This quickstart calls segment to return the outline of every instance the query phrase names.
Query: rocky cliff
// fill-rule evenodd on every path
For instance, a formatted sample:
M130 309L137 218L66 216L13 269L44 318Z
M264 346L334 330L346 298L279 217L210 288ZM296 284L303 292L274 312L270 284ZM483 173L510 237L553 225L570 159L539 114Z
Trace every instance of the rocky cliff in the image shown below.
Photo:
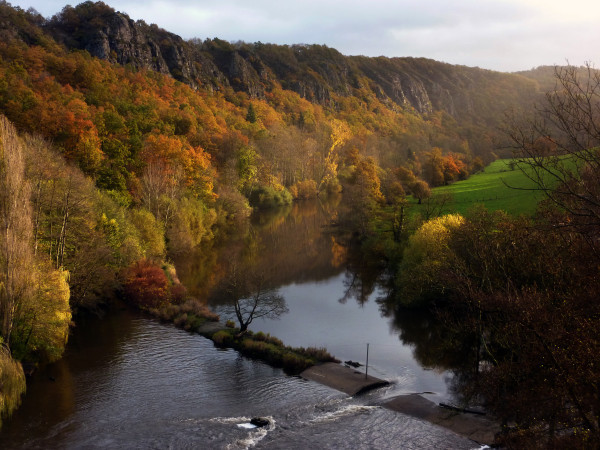
M446 64L422 58L372 58L361 56L344 56L334 49L318 45L284 46L258 43L252 44L240 43L234 44L217 39L188 41L157 26L134 20L101 2L86 2L74 7L68 6L42 26L54 39L68 48L86 50L93 56L115 63L153 70L173 77L196 88L215 89L228 85L236 91L246 91L251 97L262 98L275 87L293 90L309 101L336 108L336 97L359 96L367 89L393 108L413 109L422 115L442 110L456 118L487 122L497 117L501 108L512 102L523 102L524 97L535 95L537 83L523 76ZM489 102L490 95L497 98L498 102Z

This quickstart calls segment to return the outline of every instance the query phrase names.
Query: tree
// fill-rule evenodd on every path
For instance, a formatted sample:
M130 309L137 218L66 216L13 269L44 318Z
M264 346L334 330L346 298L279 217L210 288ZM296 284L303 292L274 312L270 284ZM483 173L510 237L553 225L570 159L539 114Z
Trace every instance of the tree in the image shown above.
M384 200L380 187L380 182L375 161L369 157L367 158L359 158L354 166L354 169L348 181L344 186L344 199L349 209L344 221L348 223L353 229L363 235L367 233L369 221L373 218L375 212Z
M274 319L288 312L285 300L278 292L278 290L270 286L265 274L252 269L242 270L235 265L231 269L229 275L225 281L225 294L228 298L228 302L233 313L239 324L239 335L243 335L247 330L250 324L257 318L264 317Z
M252 103L250 103L248 107L248 109L246 117L246 121L251 122L249 123L254 123L256 122L258 118L254 107Z
M446 293L446 287L441 277L444 271L453 265L454 255L448 245L453 230L460 228L464 222L464 218L456 213L432 219L424 223L409 239L408 244L404 252L397 279L398 294L400 303L407 306L416 306L421 305L428 301L441 299Z
M136 262L131 266L125 269L123 275L123 281L124 291L127 299L137 306L143 309L158 308L169 303L170 299L169 282L162 268L150 260L145 259Z
M427 154L427 158L423 166L424 176L430 186L436 187L444 184L444 159L442 155L442 151L439 147L435 147Z
M414 197L418 199L418 204L422 204L422 200L429 198L431 195L431 190L429 186L425 181L421 180L417 180L411 186L411 190Z
M518 164L523 171L535 184L535 189L544 193L550 204L567 213L570 219L570 226L575 227L581 232L599 234L600 228L600 71L593 69L589 64L582 68L571 66L555 68L556 85L554 90L546 94L546 105L538 109L536 117L524 126L514 118L505 131L512 141L519 160Z
M72 314L69 305L70 292L68 282L68 272L61 269L54 269L49 262L39 262L34 270L34 283L32 295L22 302L16 312L12 338L13 355L20 360L30 362L52 362L58 360L62 355L67 342Z
M4 116L0 116L0 307L1 321L0 336L6 345L10 345L10 341L15 315L20 305L30 293L31 281L31 268L33 260L32 241L32 214L30 200L30 189L29 184L25 179L25 167L21 143L15 129Z

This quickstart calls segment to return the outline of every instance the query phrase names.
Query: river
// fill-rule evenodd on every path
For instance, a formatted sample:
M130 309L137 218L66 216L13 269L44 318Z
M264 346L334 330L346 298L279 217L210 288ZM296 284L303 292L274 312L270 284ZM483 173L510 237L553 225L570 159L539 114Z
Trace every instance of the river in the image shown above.
M369 343L369 373L392 382L391 386L354 398L315 383L285 375L283 371L244 357L233 350L217 350L209 340L127 310L81 322L73 332L64 359L34 374L22 406L0 431L0 448L13 449L28 448L199 448L405 448L479 448L476 444L447 430L381 407L384 400L400 393L425 392L434 400L444 400L451 396L451 375L435 364L423 367L429 357L419 357L432 339L431 318L418 314L390 315L380 298L386 297L369 271L349 270L346 250L324 228L334 211L318 203L295 206L291 211L259 216L241 236L214 250L206 250L176 261L181 278L193 294L210 298L216 311L224 313L227 309L218 295L213 295L232 262L245 259L275 274L272 281L286 301L289 312L275 320L263 319L252 322L251 330L268 332L295 346L323 346L339 358L366 363L366 350ZM273 423L266 429L247 429L245 424L254 416L268 416Z

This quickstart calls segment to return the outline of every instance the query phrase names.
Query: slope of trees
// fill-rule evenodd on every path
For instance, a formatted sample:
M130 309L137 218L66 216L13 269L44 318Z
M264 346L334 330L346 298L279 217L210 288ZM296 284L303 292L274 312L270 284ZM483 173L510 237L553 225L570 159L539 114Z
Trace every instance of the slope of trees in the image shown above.
M232 44L217 40L187 43L156 27L136 23L102 3L86 2L76 7L69 7L50 21L2 3L0 10L6 27L0 50L0 110L22 131L40 133L58 147L67 159L74 162L102 188L127 195L133 203L142 202L156 215L172 192L183 187L210 208L218 195L225 214L243 215L231 186L248 196L257 188L278 191L313 180L320 189L331 189L328 176L335 180L336 153L355 147L384 169L404 166L434 187L465 176L482 161L491 161L497 125L506 106L519 106L536 94L535 84L520 77L440 64L430 60L348 58L324 46L281 46L262 44ZM126 60L137 44L160 41L161 52L178 51L187 68L193 67L193 57L202 68L187 85L175 81L172 77L143 68L152 66ZM94 52L94 38L107 23L110 29L129 23L141 41L122 43L111 50L115 55L98 55L111 62L130 62L137 70L94 59L82 48ZM394 97L400 85L431 96L433 92L447 92L447 97L424 100L428 108L415 107L415 99ZM211 69L215 74L210 80L204 71ZM346 137L338 141L342 127ZM171 69L155 67L160 73Z
M418 252L416 237L423 235L428 246L439 246L440 234L425 237L421 230L435 225L439 219L430 220L409 241L401 267L401 289L405 290L421 279L420 287L431 287L431 279L445 288L437 298L449 302L443 313L453 332L472 342L472 367L457 374L457 387L467 400L482 402L501 419L504 426L503 444L510 447L595 448L600 440L597 353L600 349L598 334L600 311L598 307L599 277L598 165L600 82L596 73L573 68L555 70L556 89L548 94L546 106L540 109L536 121L509 129L525 172L535 183L534 189L546 193L546 199L535 218L513 218L502 212L476 210L444 235L444 250L427 258L428 264L410 264ZM435 263L442 254L449 264Z

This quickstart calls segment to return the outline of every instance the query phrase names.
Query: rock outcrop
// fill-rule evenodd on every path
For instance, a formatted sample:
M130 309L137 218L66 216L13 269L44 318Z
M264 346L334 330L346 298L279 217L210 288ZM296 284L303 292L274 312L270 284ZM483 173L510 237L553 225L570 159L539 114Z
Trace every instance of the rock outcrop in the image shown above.
M211 90L225 88L246 92L253 98L264 98L268 92L277 87L292 90L309 101L336 108L336 98L354 96L363 99L365 90L370 90L378 99L394 109L412 110L424 115L439 111L443 111L456 118L485 121L487 117L498 117L498 107L489 103L489 95L478 95L479 91L500 85L499 95L519 101L524 92L535 91L535 82L522 76L452 65L422 58L400 58L345 56L334 49L319 45L287 45L231 43L217 39L195 40L188 41L153 24L149 25L142 21L136 21L101 2L88 1L75 7L66 6L62 12L46 22L41 16L30 16L35 23L17 29L2 26L4 22L0 16L0 34L12 37L19 36L29 44L36 39L34 30L41 28L68 49L86 50L93 56L115 63L161 72L194 87Z

